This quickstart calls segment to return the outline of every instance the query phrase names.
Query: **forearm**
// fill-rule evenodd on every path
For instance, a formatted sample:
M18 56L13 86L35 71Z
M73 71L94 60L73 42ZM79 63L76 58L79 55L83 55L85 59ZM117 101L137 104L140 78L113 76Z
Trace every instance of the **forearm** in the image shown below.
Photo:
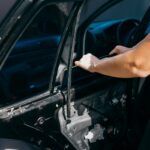
M149 75L150 75L150 34L149 34L140 42L132 48L131 49L131 50L127 52L116 56L111 58L108 58L100 60L99 61L94 67L94 71L102 74L111 76L116 77L124 78L141 77L145 77Z
M114 77L124 78L141 77L145 77L149 75L150 75L150 35L148 35L140 42L135 46L132 48L128 48L120 46L118 48L118 46L111 52L118 54L117 56L107 58L99 60L99 59L91 54L87 54L83 56L80 60L75 62L76 66L78 66L86 70L91 72L95 72L106 75Z
M130 51L123 54L118 55L113 57L103 59L96 63L93 68L93 72L102 73L100 74L108 75L114 77L125 78L140 77L144 77L148 75L149 73L140 68L136 62L136 60L134 56L134 52Z

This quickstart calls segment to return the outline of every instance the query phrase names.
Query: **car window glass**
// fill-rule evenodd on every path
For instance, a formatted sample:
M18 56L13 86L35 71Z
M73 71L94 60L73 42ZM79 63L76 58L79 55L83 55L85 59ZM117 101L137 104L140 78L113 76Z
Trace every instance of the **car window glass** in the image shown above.
M0 105L11 102L15 102L21 99L28 98L32 96L36 95L48 90L48 87L52 71L53 66L57 51L60 40L68 17L69 12L69 8L70 3L60 3L56 5L55 4L47 6L48 7L43 8L40 12L35 18L19 40L16 43L3 68L0 73Z

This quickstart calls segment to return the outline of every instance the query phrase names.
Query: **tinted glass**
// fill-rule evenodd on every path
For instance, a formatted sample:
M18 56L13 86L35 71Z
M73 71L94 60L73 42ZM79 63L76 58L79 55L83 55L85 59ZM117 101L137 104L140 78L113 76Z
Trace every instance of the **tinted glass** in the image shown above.
M68 3L62 3L55 5L55 4L47 6L42 10L40 12L27 29L22 36L15 45L2 70L0 73L0 97L1 101L0 102L2 105L6 103L15 102L21 99L28 98L35 95L39 94L48 90L49 82L51 76L52 70L56 55L59 43L69 14Z

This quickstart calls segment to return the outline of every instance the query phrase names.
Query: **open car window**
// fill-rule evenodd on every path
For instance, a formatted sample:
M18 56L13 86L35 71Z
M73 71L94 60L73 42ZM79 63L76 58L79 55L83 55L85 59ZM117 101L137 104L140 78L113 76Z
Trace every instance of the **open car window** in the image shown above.
M139 26L141 19L146 11L149 5L144 5L146 4L150 4L145 0L145 2L138 0L133 0L132 2L128 0L125 0L115 5L107 10L102 14L98 16L89 25L87 29L85 41L85 45L82 47L85 47L85 54L90 53L94 55L99 58L107 57L107 56L112 49L117 45L122 45L127 46L131 44L132 44L130 39L135 32L137 27ZM72 85L76 84L77 83L81 83L81 80L87 82L85 83L89 83L85 80L87 79L91 82L95 79L96 79L97 74L95 77L94 75L79 68L74 66L73 68L72 75ZM64 74L62 72L62 77L64 77L64 79L62 85L67 88L67 82L66 84L67 76L67 72L65 69ZM76 51L74 55L79 59L81 58L81 50L77 51L79 52ZM82 15L85 15L85 17L88 10L84 10ZM126 10L127 8L128 6L128 11ZM133 4L137 4L136 6ZM101 77L100 74L99 77ZM95 5L97 4L96 2Z
M140 22L144 15L150 4L147 0L142 1L140 0L133 0L132 2L129 0L124 0L105 11L104 13L100 15L90 24L88 28L86 41L85 48L85 53L91 53L96 56L98 57L102 57L109 54L110 51L117 45L122 45L127 46L132 45L130 37L131 38L135 33L135 29L139 26Z
M70 10L70 6L72 2L68 3L63 3L51 4L43 8L38 14L20 38L16 43L5 64L3 68L0 72L0 105L4 106L3 105L7 103L13 103L26 98L39 94L48 90L49 83L52 71L53 66L55 59L59 43L61 39L64 28L67 21Z
M125 1L122 1L116 5L112 7L96 18L97 21L104 21L120 19L125 19L130 18L134 19L141 20L143 16L148 8L150 4L149 0L131 0L133 1L127 0L123 0Z

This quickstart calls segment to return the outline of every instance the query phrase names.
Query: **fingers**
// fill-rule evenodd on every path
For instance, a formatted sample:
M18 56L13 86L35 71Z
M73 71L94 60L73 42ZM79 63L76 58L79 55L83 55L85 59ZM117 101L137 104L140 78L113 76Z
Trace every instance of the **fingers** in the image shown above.
M128 48L120 45L116 46L109 54L109 55L116 54L120 54L125 52L128 51Z
M87 54L83 56L82 57L80 60L74 62L76 66L80 67L81 68L90 72L92 72L92 68L94 63L96 59L92 54Z
M109 55L118 54L119 54L120 50L119 51L119 46L116 46L109 54Z
M75 61L75 65L77 66L81 66L83 60L84 61L89 60L87 59L93 55L89 53L85 55L83 55L81 59L77 61Z
M116 49L112 50L109 54L110 55L117 54Z
M85 70L89 70L88 69L79 59L79 61L75 61L75 64L76 66L81 68Z
M128 48L124 46L120 45L116 46L116 48L117 49L122 52L124 52L128 50Z

